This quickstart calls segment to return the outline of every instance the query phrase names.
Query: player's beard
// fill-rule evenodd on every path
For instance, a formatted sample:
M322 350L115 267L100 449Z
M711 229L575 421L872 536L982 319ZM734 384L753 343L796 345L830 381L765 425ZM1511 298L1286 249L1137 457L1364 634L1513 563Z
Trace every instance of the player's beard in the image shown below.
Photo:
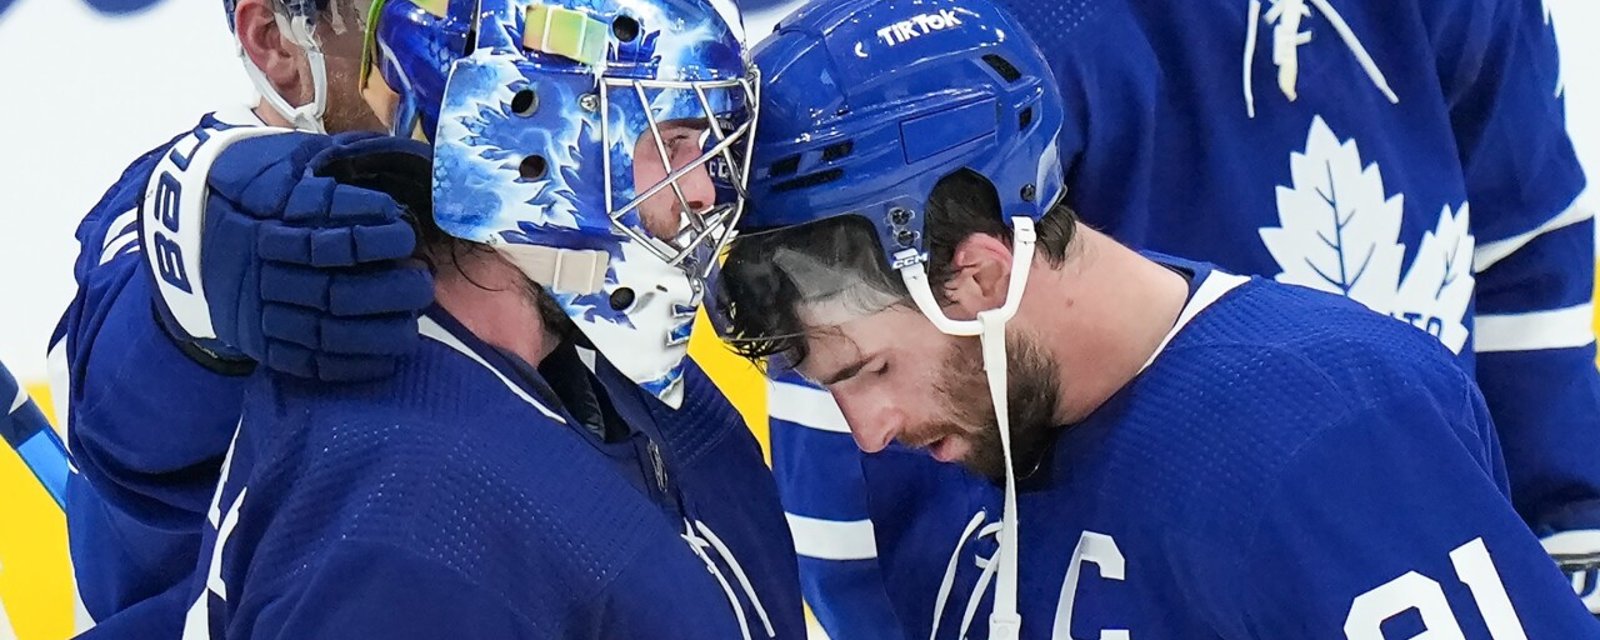
M955 340L942 365L945 376L935 384L943 415L950 416L946 424L930 431L958 434L970 441L969 453L958 462L971 471L998 483L1004 480L1004 456L998 425L983 366L980 340L969 338ZM1006 341L1008 364L1007 378L1010 427L1014 472L1023 478L1037 468L1056 432L1055 416L1059 401L1059 370L1053 357L1031 336L1008 331Z

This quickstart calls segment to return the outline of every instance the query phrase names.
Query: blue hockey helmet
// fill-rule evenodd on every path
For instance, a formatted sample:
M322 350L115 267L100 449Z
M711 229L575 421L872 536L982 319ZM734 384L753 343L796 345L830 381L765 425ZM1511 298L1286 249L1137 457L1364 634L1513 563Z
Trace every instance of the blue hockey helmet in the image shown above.
M740 227L750 231L791 226L847 214L860 216L873 223L887 258L895 268L926 259L924 207L936 183L957 170L970 169L995 186L1005 220L1039 219L1063 194L1063 178L1056 148L1065 110L1046 59L1016 21L992 2L959 0L844 0L812 3L782 22L775 33L757 45L754 58L764 75L761 127L752 159L751 211Z
M396 134L422 138L434 143L434 216L441 229L454 236L495 247L554 297L599 351L632 380L674 407L680 402L683 361L694 318L716 266L716 257L743 212L745 165L754 137L759 80L745 50L742 23L730 0L380 0L368 22L368 62L362 75L365 95Z

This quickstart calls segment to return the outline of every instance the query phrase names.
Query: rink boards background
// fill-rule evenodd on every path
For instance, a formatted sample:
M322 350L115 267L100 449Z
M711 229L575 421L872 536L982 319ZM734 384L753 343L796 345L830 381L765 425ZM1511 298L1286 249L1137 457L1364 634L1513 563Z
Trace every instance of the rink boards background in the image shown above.
M197 115L249 95L216 0L0 0L0 122L6 123L8 153L0 154L0 359L20 378L42 408L52 407L45 382L44 344L74 289L71 273L76 223L132 158L192 125ZM0 449L0 640L59 640L73 633L74 612L63 517L15 456ZM1600 75L1600 41L1583 32L1600 27L1600 4L1589 0L1548 0L1556 14L1566 61L1570 127L1592 177L1600 167ZM743 411L757 437L766 445L765 384L750 366L725 351L704 331L698 331L690 352ZM751 35L765 34L791 0L737 0L745 7Z

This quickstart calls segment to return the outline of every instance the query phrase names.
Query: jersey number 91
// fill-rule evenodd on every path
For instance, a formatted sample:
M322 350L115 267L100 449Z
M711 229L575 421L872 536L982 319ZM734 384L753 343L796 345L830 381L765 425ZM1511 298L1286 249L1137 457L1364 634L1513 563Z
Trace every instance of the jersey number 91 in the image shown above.
M1387 620L1413 609L1418 612L1426 629L1412 640L1465 640L1465 635L1439 582L1413 570L1355 598L1345 621L1344 629L1347 640L1385 640L1381 625ZM1493 640L1527 640L1523 626L1513 608L1503 583L1481 538L1476 538L1457 548L1449 554L1458 579L1468 587Z

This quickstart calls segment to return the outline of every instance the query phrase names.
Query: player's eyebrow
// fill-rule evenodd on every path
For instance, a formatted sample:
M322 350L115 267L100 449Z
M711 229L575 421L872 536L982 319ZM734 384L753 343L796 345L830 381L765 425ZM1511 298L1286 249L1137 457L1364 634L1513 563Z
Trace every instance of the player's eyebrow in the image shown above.
M818 383L824 386L830 386L844 381L857 375L860 371L868 362L864 359L860 359L851 364L844 367L832 374L827 376L820 376L816 379Z

